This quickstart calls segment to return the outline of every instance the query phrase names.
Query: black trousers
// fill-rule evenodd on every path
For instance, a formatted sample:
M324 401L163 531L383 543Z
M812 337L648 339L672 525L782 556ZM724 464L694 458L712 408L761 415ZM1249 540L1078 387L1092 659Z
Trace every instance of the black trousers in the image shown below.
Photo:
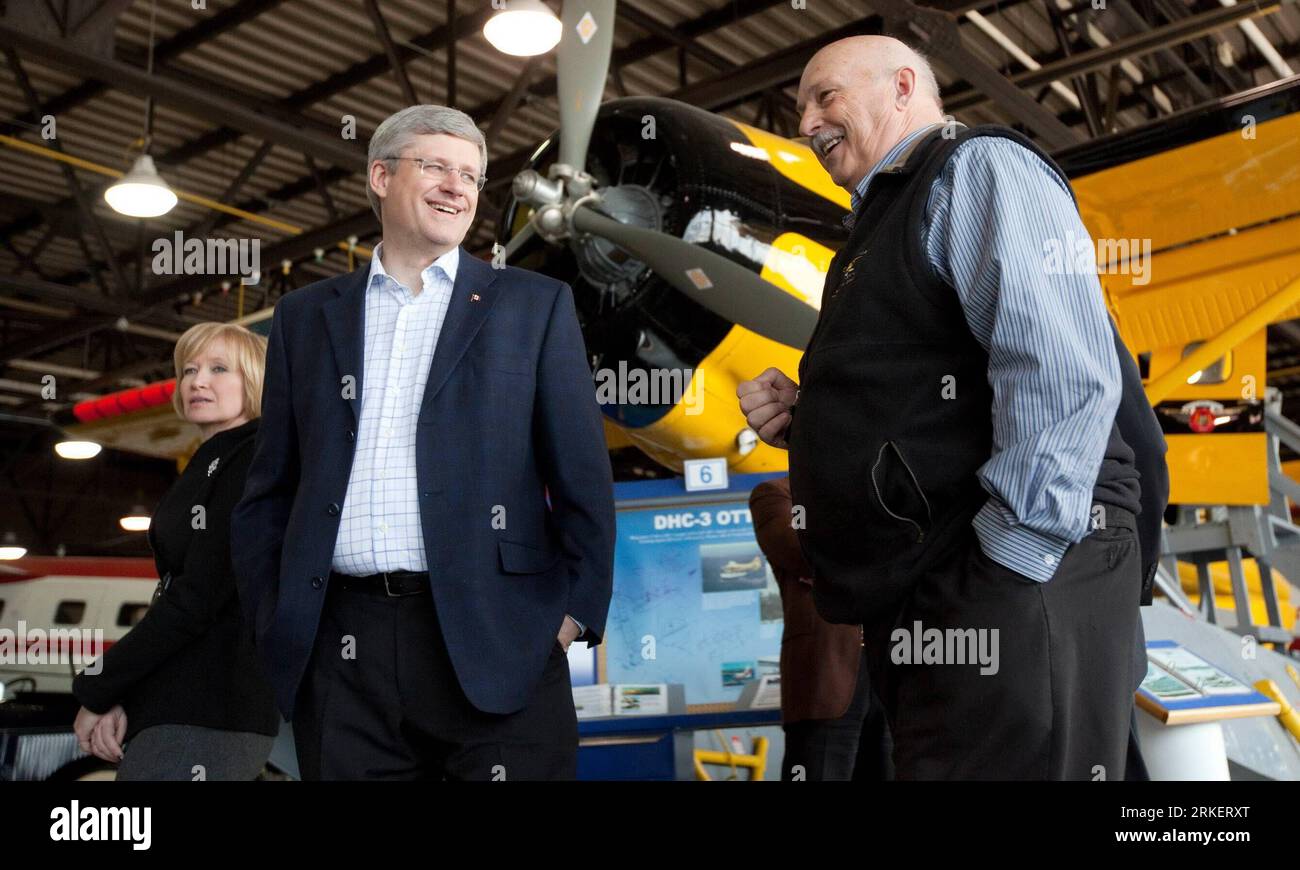
M871 690L865 653L859 668L854 694L846 713L837 719L795 721L784 725L785 745L782 773L782 781L885 781L893 778L892 743L887 726L885 709L876 693Z
M1140 561L1133 514L1108 507L1105 525L1069 548L1049 583L1035 582L987 558L972 530L947 564L929 571L919 580L902 612L885 626L872 627L868 640L873 680L887 709L897 779L1030 779L1125 780L1133 709L1132 654L1140 595ZM954 642L940 662L915 661L918 622L923 640L928 629L983 632L989 650L996 649L996 668L950 654L964 643Z
M504 715L481 712L464 695L450 660L430 594L392 598L361 591L345 591L331 581L314 649L295 710L293 725L301 775L304 780L563 780L575 778L578 735L566 655L557 639L534 695L520 712Z

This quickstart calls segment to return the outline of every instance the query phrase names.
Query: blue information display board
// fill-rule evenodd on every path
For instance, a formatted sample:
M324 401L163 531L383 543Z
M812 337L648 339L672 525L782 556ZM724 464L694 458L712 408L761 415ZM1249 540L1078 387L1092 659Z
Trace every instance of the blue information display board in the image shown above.
M679 481L674 482L677 499L663 485L620 484L613 598L605 635L607 683L682 683L688 705L736 701L743 687L764 673L777 672L783 623L779 588L756 542L747 498L752 485L770 475L736 477L727 491L714 494L711 501L687 497Z

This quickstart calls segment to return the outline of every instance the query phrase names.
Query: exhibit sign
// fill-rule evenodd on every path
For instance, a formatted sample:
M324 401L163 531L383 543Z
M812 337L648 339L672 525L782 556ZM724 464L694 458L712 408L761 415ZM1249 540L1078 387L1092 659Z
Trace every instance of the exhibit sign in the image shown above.
M748 492L755 482L736 477L732 486L745 488L717 494L726 501L692 502L687 496L677 503L659 497L651 507L639 507L635 500L623 501L618 512L614 589L605 638L604 681L611 683L683 683L687 705L735 702L746 685L778 670L783 618L779 589L771 570L756 541L748 504Z

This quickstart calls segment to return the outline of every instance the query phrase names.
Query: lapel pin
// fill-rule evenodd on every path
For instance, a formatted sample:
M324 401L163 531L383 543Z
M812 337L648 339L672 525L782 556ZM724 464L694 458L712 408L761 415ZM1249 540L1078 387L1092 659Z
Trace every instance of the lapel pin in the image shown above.
M473 293L470 298L470 302L475 302L480 301L481 298L479 294Z

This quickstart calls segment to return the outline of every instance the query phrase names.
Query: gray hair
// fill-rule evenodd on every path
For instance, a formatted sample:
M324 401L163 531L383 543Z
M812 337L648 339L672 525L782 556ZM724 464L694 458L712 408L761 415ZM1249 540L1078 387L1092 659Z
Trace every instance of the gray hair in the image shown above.
M470 116L460 110L438 105L427 104L411 106L391 115L379 125L369 142L367 158L367 170L376 161L397 157L418 135L445 134L460 138L477 145L480 157L480 174L486 173L488 157L485 138ZM370 187L367 173L366 188L368 198L377 217L381 219L380 200Z

